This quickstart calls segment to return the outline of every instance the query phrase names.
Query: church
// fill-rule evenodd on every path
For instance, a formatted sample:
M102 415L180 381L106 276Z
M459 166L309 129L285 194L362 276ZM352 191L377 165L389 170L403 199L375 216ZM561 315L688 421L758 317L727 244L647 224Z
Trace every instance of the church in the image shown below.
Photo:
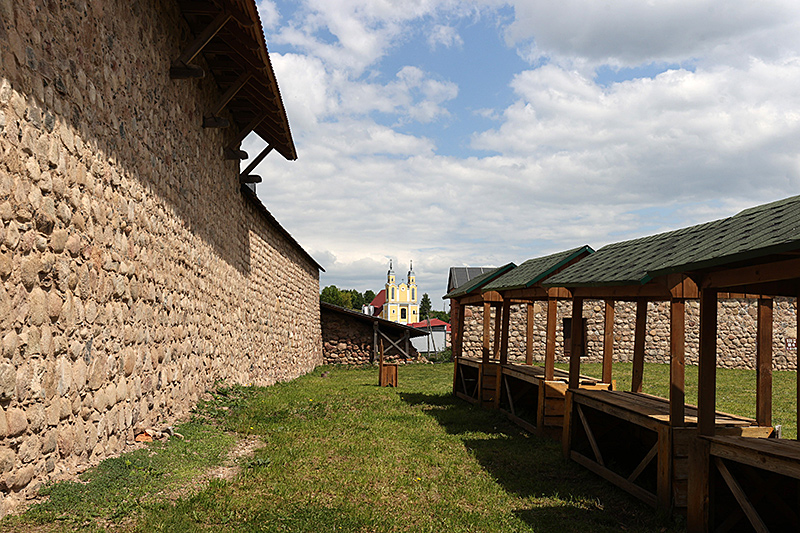
M417 302L417 287L415 281L415 275L413 271L413 261L410 265L406 283L397 283L391 260L384 289L380 291L369 306L365 306L365 313L370 307L373 315L394 322L405 324L411 324L419 321L419 310Z

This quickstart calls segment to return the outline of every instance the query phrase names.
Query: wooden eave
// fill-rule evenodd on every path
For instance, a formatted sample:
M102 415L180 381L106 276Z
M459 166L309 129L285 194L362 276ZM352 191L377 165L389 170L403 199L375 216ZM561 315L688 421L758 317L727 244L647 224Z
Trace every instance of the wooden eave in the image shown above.
M297 155L289 124L276 79L269 57L256 5L253 0L217 0L199 1L179 0L178 6L191 31L193 37L197 37L213 23L221 13L226 12L233 15L200 51L210 72L220 89L220 94L225 94L243 74L251 74L246 84L223 106L233 117L232 128L246 135L243 129L257 117L264 115L264 119L251 129L288 160L297 160Z
M587 299L605 299L622 301L644 299L659 301L665 301L673 299L694 299L699 297L699 292L696 284L688 275L678 274L672 274L667 276L663 276L643 284L583 286L571 288L572 294L576 297Z
M725 268L717 268L694 272L693 276L699 280L700 285L703 289L730 290L745 293L778 296L797 297L800 293L800 259L794 255L784 254L765 258L759 262Z

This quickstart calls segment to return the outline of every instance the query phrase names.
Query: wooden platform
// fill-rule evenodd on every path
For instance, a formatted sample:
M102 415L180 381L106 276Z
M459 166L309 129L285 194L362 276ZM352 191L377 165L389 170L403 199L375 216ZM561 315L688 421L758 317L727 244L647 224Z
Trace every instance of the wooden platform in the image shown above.
M800 531L800 442L781 439L725 436L699 437L692 448L692 467L701 473L690 486L692 499L709 494L713 497L703 499L707 504L703 511L707 531L752 531L767 532Z
M573 390L567 393L565 417L564 442L565 453L577 462L619 486L649 504L667 511L677 510L684 512L687 505L689 469L689 451L692 441L697 438L697 407L690 405L685 406L686 427L670 427L669 422L669 400L646 394L623 391ZM717 434L758 437L767 437L773 432L773 427L757 427L754 419L718 412L716 416Z

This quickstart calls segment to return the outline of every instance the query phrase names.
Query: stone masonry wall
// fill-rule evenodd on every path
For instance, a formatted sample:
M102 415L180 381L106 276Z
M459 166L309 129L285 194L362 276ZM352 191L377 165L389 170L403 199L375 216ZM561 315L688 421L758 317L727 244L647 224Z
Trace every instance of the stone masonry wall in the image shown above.
M321 311L322 323L322 339L325 364L338 364L359 365L370 364L373 357L373 327L371 323L356 319L342 313L338 313L322 307ZM390 362L418 362L424 360L413 346L409 346L412 357L409 359L398 354L385 343L385 361ZM390 338L403 337L389 333Z
M322 362L317 266L262 215L262 208L243 196L238 186L238 161L224 161L221 149L236 131L201 128L202 114L220 98L214 79L170 81L167 71L190 37L175 2L107 0L102 2L0 0L0 463L1 513L35 492L40 483L76 471L124 449L135 428L164 425L185 414L214 382L267 385L303 374Z
M745 299L719 300L718 309L718 367L755 369L755 349L757 301ZM778 298L774 302L773 335L773 367L777 370L796 370L796 350L787 348L787 340L796 340L796 299ZM646 362L669 363L669 302L649 302L648 307L646 346ZM633 352L636 304L631 302L616 302L615 309L614 361L632 362ZM604 321L604 302L589 300L584 302L583 316L587 319L587 362L600 362L602 358ZM526 308L515 304L510 318L509 359L525 361ZM465 316L464 355L480 357L482 350L482 307L471 307ZM699 334L699 303L695 300L686 302L686 364L697 365ZM546 303L536 302L534 306L534 361L543 361L545 353L546 315ZM556 359L566 363L563 355L563 319L571 316L571 301L558 302ZM494 309L492 309L491 334L494 335Z

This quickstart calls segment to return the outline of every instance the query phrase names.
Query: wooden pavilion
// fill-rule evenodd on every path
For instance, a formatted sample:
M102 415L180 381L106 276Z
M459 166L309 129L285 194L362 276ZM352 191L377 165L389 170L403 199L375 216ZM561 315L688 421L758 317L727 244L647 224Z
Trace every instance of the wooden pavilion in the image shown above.
M700 437L692 441L690 453L691 472L688 507L689 531L800 531L800 440L754 438L724 434L715 423L716 384L717 300L722 291L738 291L763 295L758 304L756 414L761 423L772 424L772 296L798 297L800 289L800 195L746 210L725 220L701 237L692 249L670 258L653 270L653 275L668 276L678 273L691 277L699 287L700 307L699 388L697 426ZM798 426L800 429L800 400L796 405ZM798 373L797 392L800 399L800 373Z
M571 299L571 292L559 287L547 289L540 284L545 280L590 255L593 251L588 245L577 248L542 257L527 260L519 266L485 285L481 290L485 294L498 294L501 300L500 343L496 361L484 361L484 365L497 365L500 377L495 405L505 412L510 419L527 430L560 438L563 424L565 395L567 389L568 373L555 367L556 349L557 306L558 300ZM508 359L509 319L513 305L524 306L526 312L525 365L510 363ZM545 302L547 310L544 366L533 366L535 302ZM601 383L596 379L580 376L581 388L606 389L610 387L609 383ZM564 355L568 355L571 348L571 339L565 334Z
M473 403L494 406L498 398L499 381L500 377L497 365L490 362L490 354L491 308L496 307L495 347L499 347L500 320L501 316L499 305L503 302L496 292L482 293L481 288L488 283L517 267L514 263L508 263L477 276L449 292L442 298L451 300L451 323L456 322L452 334L452 345L454 364L454 391L455 395ZM483 353L481 359L463 356L465 310L471 306L481 306L483 310Z
M564 454L644 501L667 512L686 509L689 478L688 447L697 434L698 413L694 406L686 405L684 396L685 304L687 299L699 298L698 286L691 276L677 271L653 277L651 270L683 251L694 250L699 239L719 227L718 221L671 232L609 245L543 282L544 287L569 289L572 295L572 345L581 346L583 301L589 299L605 301L602 381L611 382L615 301L631 301L636 303L632 384L631 391L607 390L586 390L579 388L580 352L574 349L570 354L569 389L566 398L563 443ZM669 400L642 393L648 301L668 301L670 305L670 395ZM711 411L709 422L720 434L766 436L773 431L767 419L757 420ZM745 293L722 296L746 297Z

